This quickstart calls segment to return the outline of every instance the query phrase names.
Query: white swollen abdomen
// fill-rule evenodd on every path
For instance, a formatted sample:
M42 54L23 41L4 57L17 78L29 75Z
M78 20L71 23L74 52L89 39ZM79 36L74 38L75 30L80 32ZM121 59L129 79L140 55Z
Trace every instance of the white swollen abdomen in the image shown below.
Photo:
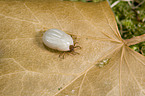
M70 45L74 45L72 37L64 32L60 30L56 29L51 29L47 30L43 35L43 38L42 38L45 45L49 47L50 48L55 49L61 51L70 51L70 47L69 49Z

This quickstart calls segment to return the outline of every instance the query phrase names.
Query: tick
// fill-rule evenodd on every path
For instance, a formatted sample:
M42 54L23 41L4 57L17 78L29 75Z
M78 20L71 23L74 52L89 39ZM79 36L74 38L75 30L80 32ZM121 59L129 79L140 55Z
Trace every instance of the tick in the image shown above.
M71 36L60 30L56 29L50 29L48 30L44 33L42 38L45 45L50 48L53 49L57 50L62 52L63 53L59 55L59 57L63 56L64 59L64 53L68 52L75 55L75 54L79 54L79 53L74 51L74 49L78 47L78 48L82 48L80 46L76 46L76 43L78 42L75 42L76 38L74 38L74 41L72 37L73 36Z

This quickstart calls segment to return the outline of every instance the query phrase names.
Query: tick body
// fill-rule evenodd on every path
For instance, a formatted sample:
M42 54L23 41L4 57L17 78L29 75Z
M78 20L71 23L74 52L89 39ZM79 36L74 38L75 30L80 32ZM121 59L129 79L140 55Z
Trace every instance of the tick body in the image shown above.
M69 51L73 50L74 44L72 37L64 32L60 30L56 29L50 29L46 31L43 35L43 41L46 46L50 48L55 49L59 51Z

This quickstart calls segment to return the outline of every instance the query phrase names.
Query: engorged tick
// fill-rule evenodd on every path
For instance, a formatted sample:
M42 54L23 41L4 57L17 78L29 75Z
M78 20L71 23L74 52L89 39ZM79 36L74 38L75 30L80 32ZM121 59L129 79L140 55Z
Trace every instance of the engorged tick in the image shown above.
M50 48L53 49L60 51L62 51L62 54L59 55L59 57L63 56L64 59L64 53L70 53L76 55L74 54L79 54L79 53L74 51L74 49L78 47L78 48L82 48L80 46L76 46L77 42L75 42L76 38L74 38L74 40L71 38L73 37L60 30L56 29L50 29L48 30L44 33L42 38L45 45Z

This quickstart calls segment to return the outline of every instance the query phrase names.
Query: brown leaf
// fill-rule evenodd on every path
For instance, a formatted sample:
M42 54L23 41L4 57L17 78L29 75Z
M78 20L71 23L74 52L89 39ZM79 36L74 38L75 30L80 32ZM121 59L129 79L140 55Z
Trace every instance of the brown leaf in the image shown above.
M0 69L0 96L67 96L145 96L145 57L135 52L125 45L118 31L114 17L114 15L107 2L95 3L69 2L62 2L50 0L46 0L42 2L42 0L34 1L36 0L15 1L7 0L5 1L0 1ZM83 49L77 49L75 50L81 54L79 55L66 55L65 59L61 59L57 56L61 53L60 52L47 48L43 45L42 38L43 31L51 28L56 28L64 31L69 34L77 36L77 41L82 48ZM101 68L97 65L104 60L105 60L108 59L107 64Z

